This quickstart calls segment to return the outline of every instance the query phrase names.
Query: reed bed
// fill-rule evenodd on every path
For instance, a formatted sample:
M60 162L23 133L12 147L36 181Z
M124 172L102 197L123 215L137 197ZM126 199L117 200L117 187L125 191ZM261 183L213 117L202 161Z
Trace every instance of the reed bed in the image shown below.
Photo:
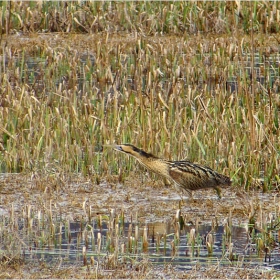
M253 57L259 62L250 68L251 58L250 37L242 36L207 38L200 36L141 37L136 34L124 39L108 33L104 35L92 35L85 38L80 35L69 35L59 40L54 35L34 36L27 41L12 36L2 47L0 71L1 93L0 119L1 149L0 159L2 172L77 172L94 177L98 181L104 176L118 172L122 174L137 169L134 162L101 148L104 143L130 143L168 159L188 159L205 164L231 176L235 184L247 189L256 185L265 190L279 186L279 109L278 78L279 56L275 49L276 39L256 48ZM232 78L234 82L234 88L229 91L229 82ZM264 35L255 35L258 40L264 40ZM258 79L252 80L252 72ZM266 57L267 50L272 52Z
M265 190L279 186L279 59L278 38L264 33L274 34L273 23L278 20L279 3L256 2L252 3L192 2L159 3L139 2L42 2L3 2L1 7L2 23L0 78L1 85L0 130L0 160L2 172L43 172L77 172L94 177L98 183L103 176L118 172L122 181L122 174L136 169L133 162L101 149L104 143L130 143L169 159L190 159L207 165L231 176L235 184L247 189L255 185ZM49 34L34 34L42 29L46 31L85 32L92 34L87 36L71 34L60 37ZM4 37L12 31L34 32L26 37L19 35ZM209 32L216 32L216 36L208 36ZM200 23L201 14L205 15ZM222 37L219 33L228 34Z
M234 2L181 1L171 2L166 1L160 2L139 1L135 2L101 1L92 2L88 1L75 1L67 2L55 1L51 2L45 1L38 1L26 2L14 1L12 2L3 2L0 7L1 25L1 34L5 33L7 34L18 31L29 32L39 32L43 31L54 32L76 32L81 33L112 32L126 31L127 32L140 32L148 35L161 34L182 34L186 33L195 34L199 32L230 33L238 29L247 34L251 30L262 32L277 33L279 30L280 5L277 1Z
M174 269L170 263L166 263L163 270L158 270L149 263L149 251L152 242L157 253L169 251L172 257L178 256L180 240L185 237L189 256L199 255L203 247L210 260L215 253L215 231L223 219L222 259L215 265L191 267L192 278L233 276L273 278L277 273L245 267L242 257L236 254L232 238L233 222L242 217L249 245L254 247L259 256L269 263L273 250L278 247L279 205L277 198L257 199L257 191L279 190L280 112L279 81L280 77L279 32L280 2L178 2L89 2L11 1L0 3L0 173L22 173L19 177L1 177L0 191L2 205L0 219L0 278L26 277L26 271L21 270L25 252L32 256L33 250L59 249L64 241L70 245L73 237L71 216L80 222L80 228L75 238L80 263L76 266L62 266L63 260L31 266L28 275L51 277L84 277L155 278L159 276L185 278L191 274ZM231 177L238 190L245 190L241 198L231 197L235 189L226 190L221 204L207 199L177 208L177 200L156 200L158 195L165 195L156 183L143 176L143 169L132 159L102 148L104 143L130 143L167 159L187 159L204 164ZM174 232L169 233L151 229L146 221L141 227L137 217L145 221L159 217L169 217L173 210L177 209L171 219ZM212 224L212 229L205 237L197 234L199 219ZM194 227L182 236L182 228L190 219L194 221ZM230 265L223 267L219 265L225 260ZM107 228L106 235L101 231L105 223ZM119 189L117 182L128 188ZM137 203L144 196L145 202Z

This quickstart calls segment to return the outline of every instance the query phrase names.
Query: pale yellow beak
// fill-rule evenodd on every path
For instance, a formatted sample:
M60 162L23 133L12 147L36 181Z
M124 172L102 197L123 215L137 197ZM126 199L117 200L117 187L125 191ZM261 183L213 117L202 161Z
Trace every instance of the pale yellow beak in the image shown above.
M107 147L112 148L118 151L123 151L121 145L113 144L104 144L103 147Z

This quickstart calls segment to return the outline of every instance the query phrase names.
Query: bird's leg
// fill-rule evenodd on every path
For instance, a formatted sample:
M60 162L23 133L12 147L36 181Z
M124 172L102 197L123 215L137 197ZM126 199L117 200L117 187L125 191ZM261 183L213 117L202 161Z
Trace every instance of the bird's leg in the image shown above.
M194 202L193 192L187 189L184 190L188 193L189 199L188 201L192 203L193 202Z
M183 190L179 191L180 200L179 203L180 207L181 205L182 204L184 203L183 195L183 191L181 191Z
M214 189L215 189L219 199L221 199L221 189L217 187L214 187Z
M181 200L181 204L185 203L184 202L183 194L186 193L187 193L191 202L193 202L193 195L191 191L185 188L182 188L176 184L176 187L180 196Z

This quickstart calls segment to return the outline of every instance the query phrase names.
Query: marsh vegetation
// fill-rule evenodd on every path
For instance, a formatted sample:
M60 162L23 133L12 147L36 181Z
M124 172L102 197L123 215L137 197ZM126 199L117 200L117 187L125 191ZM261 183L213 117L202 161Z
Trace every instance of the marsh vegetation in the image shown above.
M261 265L264 260L273 263L273 254L279 247L279 167L280 135L279 122L280 106L279 83L279 27L280 4L276 2L87 2L5 2L1 3L0 97L0 158L1 178L0 235L1 277L79 277L129 277L142 278L173 275L179 277L217 277L234 276L270 278L278 274L277 270L265 270ZM159 178L147 172L133 160L103 148L103 144L130 143L170 160L186 159L206 165L233 178L233 187L222 191L222 198L219 202L210 191L196 193L192 201L187 198L182 204L177 192ZM145 228L156 221L172 225L172 240L154 232L154 243L160 247L166 241L174 254L179 251L176 241L184 236L191 252L202 234L197 233L192 244L191 228L182 233L177 224L191 224L198 230L197 224L223 226L226 250L218 259L228 258L227 265L209 263L188 265L191 272L178 269L172 261L165 263L163 271L149 261L150 235L145 242ZM67 266L63 258L50 264L43 259L33 264L23 258L23 251L46 247L59 246L59 236L66 236L73 222L81 223L81 236L90 236L93 247L81 254L81 258ZM251 266L242 261L242 254L229 257L231 246L236 246L229 233L232 225L244 228L248 244L253 244L261 261ZM105 224L108 231L99 237L108 245L98 248L98 223ZM208 230L204 248L210 255L213 244ZM135 226L139 226L138 236Z

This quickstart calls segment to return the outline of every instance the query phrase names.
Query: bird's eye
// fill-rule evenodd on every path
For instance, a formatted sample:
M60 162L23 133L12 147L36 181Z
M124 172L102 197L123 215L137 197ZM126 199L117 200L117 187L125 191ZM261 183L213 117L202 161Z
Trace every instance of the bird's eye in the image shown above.
M123 148L120 146L116 146L115 148L116 150L124 152Z

